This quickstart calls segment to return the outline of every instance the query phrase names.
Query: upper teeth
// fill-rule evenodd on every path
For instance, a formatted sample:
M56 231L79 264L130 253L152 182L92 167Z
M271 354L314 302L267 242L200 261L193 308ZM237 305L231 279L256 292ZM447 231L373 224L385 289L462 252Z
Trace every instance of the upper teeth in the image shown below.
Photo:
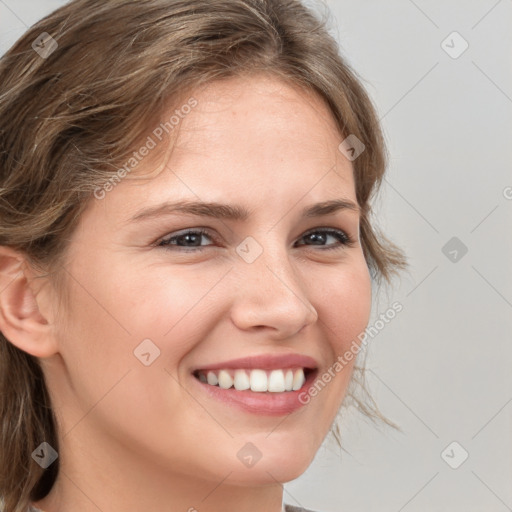
M237 390L245 390L249 389L256 392L272 392L295 391L301 388L306 380L303 368L299 368L294 370L290 369L284 370L280 369L268 371L260 369L244 370L245 369L229 370L225 369L219 370L211 370L206 373L202 372L199 373L199 379L203 382L226 389L233 387Z

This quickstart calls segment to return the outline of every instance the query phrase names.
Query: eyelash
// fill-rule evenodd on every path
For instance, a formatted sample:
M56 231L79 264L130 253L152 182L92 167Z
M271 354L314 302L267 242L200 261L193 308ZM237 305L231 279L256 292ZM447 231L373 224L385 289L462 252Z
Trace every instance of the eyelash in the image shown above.
M200 228L186 230L180 234L165 238L155 244L159 247L169 250L177 250L183 252L199 252L211 246L180 246L170 243L188 235L193 235L206 236L215 242L215 238L206 229ZM325 233L337 238L340 245L336 244L327 246L317 246L324 251L356 246L356 242L346 233L342 230L330 228L316 228L303 234L301 238L303 238L316 233ZM312 246L315 247L314 243Z

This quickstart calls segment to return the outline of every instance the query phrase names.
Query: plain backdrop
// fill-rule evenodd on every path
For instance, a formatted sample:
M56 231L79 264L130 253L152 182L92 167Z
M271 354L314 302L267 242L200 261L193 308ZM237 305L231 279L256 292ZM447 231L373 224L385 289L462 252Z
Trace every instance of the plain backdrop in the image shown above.
M368 351L369 385L383 413L401 426L402 432L373 426L356 413L347 413L342 422L344 452L328 439L305 475L285 486L285 501L323 512L483 512L504 512L512 508L512 180L510 148L512 144L512 68L510 59L512 44L512 0L449 1L443 0L334 0L307 4L332 12L328 28L340 43L342 53L362 78L378 110L391 154L389 171L376 207L380 227L407 252L411 267L394 288L375 299L373 319L398 300L404 309L371 340ZM4 52L30 25L65 2L58 0L0 0L0 53Z

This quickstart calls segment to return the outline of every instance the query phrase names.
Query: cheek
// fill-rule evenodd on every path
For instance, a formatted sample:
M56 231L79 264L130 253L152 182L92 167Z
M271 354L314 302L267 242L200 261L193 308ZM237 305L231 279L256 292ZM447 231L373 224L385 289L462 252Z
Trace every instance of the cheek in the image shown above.
M317 390L312 391L311 398L316 400L317 394L322 396L316 405L319 407L318 415L323 418L324 425L330 425L339 409L348 387L358 351L361 342L359 336L365 331L370 317L372 293L370 277L366 262L358 263L337 272L335 277L322 280L322 294L318 297L316 305L319 317L319 324L317 328L321 329L327 342L326 346L328 351L325 358L328 366L322 369L317 378L318 383Z
M69 359L111 371L132 367L134 363L142 365L137 358L139 345L148 348L155 365L162 368L176 366L180 360L211 327L209 318L215 309L212 298L216 293L211 293L225 273L225 269L196 270L192 266L175 269L156 267L140 268L135 272L119 264L110 267L90 261L72 270L74 279L71 283L71 303L67 313L67 330L62 336ZM78 344L70 340L81 340ZM199 316L203 321L197 322Z
M68 370L64 374L69 381L57 387L63 391L59 400L66 409L66 424L63 430L69 430L94 406L93 412L87 415L87 423L100 422L103 430L119 430L119 439L142 438L147 440L156 439L172 425L176 436L170 436L168 454L177 450L174 440L187 434L178 432L193 423L185 420L186 416L204 413L175 380L177 376L176 370L183 359L212 328L219 297L211 292L225 273L225 269L200 272L190 267L175 271L154 268L132 274L119 266L108 269L92 261L70 269L74 278L70 283L70 304L67 308L65 321L58 335L61 343L63 358ZM174 420L178 416L183 418L184 428Z
M330 279L322 279L322 294L316 306L321 322L319 327L323 329L335 357L349 349L355 339L359 343L358 337L365 329L369 320L371 309L371 281L366 264L359 263L337 273Z

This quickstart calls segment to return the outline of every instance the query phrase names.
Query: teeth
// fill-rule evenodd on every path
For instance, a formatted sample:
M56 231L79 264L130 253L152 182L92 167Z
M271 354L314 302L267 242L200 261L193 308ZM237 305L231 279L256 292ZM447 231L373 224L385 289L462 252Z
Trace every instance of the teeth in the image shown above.
M233 380L227 371L223 370L219 371L218 382L219 387L223 388L224 389L229 389L233 384Z
M293 379L293 385L292 390L297 390L301 388L305 381L305 378L304 373L302 369L299 369L295 371Z
M267 385L268 381L267 376L265 371L261 370L252 370L250 374L250 382L251 390L258 392L267 392Z
M291 370L287 370L285 378L285 390L288 391L292 391L293 385L293 371Z
M237 370L235 371L234 382L234 386L236 390L246 390L250 388L250 380L248 376L244 370Z
M260 369L247 370L239 369L233 371L225 369L218 371L207 371L206 375L200 371L198 376L199 380L214 386L218 385L221 389L228 389L232 387L239 391L247 390L249 389L254 392L273 392L296 391L300 389L305 383L304 368L298 368L294 370L290 369L283 370L281 369L267 371Z
M268 391L273 392L281 392L285 391L285 381L284 374L282 370L275 370L271 372L268 382Z
M210 371L207 374L207 383L211 385L216 385L218 384L218 380L216 374Z

